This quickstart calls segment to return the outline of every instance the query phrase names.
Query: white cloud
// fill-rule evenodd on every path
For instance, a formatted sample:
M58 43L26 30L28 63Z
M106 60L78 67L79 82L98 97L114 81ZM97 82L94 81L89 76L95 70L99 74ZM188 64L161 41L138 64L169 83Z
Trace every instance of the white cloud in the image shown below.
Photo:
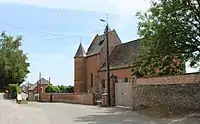
M108 13L116 13L120 14L125 13L132 13L136 11L141 10L141 11L146 10L149 4L149 0L72 0L74 1L70 0L8 0L8 2L14 2L26 4L33 5L48 7L52 8L56 8L75 9L79 9L95 11L103 12ZM7 0L3 0L4 2Z

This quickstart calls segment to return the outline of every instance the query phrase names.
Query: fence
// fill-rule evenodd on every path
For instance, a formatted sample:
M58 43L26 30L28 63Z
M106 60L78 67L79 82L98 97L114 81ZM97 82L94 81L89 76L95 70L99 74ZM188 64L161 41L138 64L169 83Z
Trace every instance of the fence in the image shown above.
M92 105L96 104L94 102L94 95L92 94L72 94L68 93L70 94L66 93L51 93L53 94L46 93L42 93L40 97L40 101L43 102L61 102L68 103L81 104L88 105Z

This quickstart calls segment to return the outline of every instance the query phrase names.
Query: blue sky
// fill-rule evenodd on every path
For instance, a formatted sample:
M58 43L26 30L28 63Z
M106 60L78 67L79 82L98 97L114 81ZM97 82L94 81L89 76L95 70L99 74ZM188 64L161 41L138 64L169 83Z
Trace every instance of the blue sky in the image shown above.
M29 61L31 65L30 68L31 73L28 76L27 81L34 83L38 80L40 71L43 77L48 79L50 77L53 84L57 85L58 84L73 85L74 75L74 64L73 57L81 40L85 49L87 49L93 38L97 33L102 34L105 26L99 19L102 18L106 18L106 13L108 13L110 28L115 28L123 43L138 38L137 31L137 25L138 21L135 15L136 11L145 11L148 7L149 4L147 0L126 0L83 0L63 0L0 0L0 31L4 30L11 35L22 35L24 40L22 48L28 55ZM191 68L189 71L193 71Z

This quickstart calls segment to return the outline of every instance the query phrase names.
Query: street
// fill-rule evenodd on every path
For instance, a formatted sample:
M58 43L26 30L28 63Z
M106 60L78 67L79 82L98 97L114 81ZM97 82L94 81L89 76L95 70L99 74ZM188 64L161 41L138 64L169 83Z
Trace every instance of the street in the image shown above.
M171 120L172 121L166 120L160 120L152 119L148 117L141 115L139 115L135 112L123 109L117 108L99 108L95 106L90 106L80 105L61 103L41 103L31 102L28 104L23 105L17 104L13 101L0 99L0 124L185 124L190 123L195 124L199 124L199 121L196 119L191 119L187 120L181 123L179 122L184 120L183 119Z

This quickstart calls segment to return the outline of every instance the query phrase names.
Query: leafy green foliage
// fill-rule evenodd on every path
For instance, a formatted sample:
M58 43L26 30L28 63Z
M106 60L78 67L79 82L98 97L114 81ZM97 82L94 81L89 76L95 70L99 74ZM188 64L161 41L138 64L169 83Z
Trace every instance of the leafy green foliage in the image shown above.
M53 88L52 92L55 93L60 93L60 88L57 86L53 86Z
M2 86L2 83L4 87L8 86L8 84L17 84L19 85L24 82L24 80L29 72L28 69L29 65L30 64L26 62L27 58L26 54L23 53L23 50L20 49L21 45L22 37L20 36L15 37L8 35L4 32L2 32L2 33L0 36L0 75L0 86Z
M74 91L74 87L69 85L70 86L66 86L62 85L57 87L61 88L60 89L60 92L63 93L73 93Z
M157 75L165 75L177 73L183 72L186 70L182 70L184 62L190 61L190 67L198 67L198 63L200 60L200 4L199 0L156 0L158 1L153 1L151 6L146 13L139 13L137 14L140 20L138 28L138 34L143 38L141 42L142 48L142 52L140 56L142 59L138 60L135 64L133 68L135 70L139 69L136 66L137 65L141 66L139 68L141 75L151 75L156 73L154 72L155 68L159 68L161 70L158 72L164 72ZM182 64L180 64L179 69L169 66L169 65L173 64L173 60L174 56L179 58Z
M59 86L54 86L51 84L50 84L45 88L45 92L48 93L73 93L74 90L72 89L74 89L73 86L68 86L60 85L62 86L57 85Z
M12 98L17 98L17 94L19 94L23 91L22 90L18 85L19 84L9 84L10 93Z
M47 84L49 85L45 88L45 92L48 93L52 93L53 91L53 85L51 84Z
M168 55L155 57L142 55L141 56L137 58L134 62L133 67L133 75L136 75L138 77L151 77L167 75L172 75L181 74L185 72L185 67L183 63L181 63L181 59L176 56L174 56Z

